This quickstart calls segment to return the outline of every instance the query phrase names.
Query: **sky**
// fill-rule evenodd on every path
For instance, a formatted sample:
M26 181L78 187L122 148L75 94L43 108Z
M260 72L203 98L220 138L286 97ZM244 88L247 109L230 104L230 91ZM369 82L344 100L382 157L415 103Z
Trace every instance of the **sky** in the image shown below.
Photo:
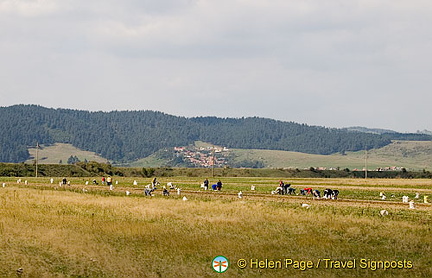
M431 111L432 97L432 0L325 0L118 0L0 0L0 107L21 104L38 104L46 107L101 111L124 110L154 110L177 116L260 117L337 128L355 126L390 129L402 132L414 132L425 129L432 130Z

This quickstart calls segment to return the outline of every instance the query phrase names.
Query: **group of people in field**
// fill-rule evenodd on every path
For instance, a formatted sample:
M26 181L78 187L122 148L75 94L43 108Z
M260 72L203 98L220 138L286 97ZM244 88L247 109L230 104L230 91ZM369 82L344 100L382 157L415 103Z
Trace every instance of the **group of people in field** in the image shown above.
M144 195L148 196L152 196L152 192L154 192L160 184L160 183L155 176L150 183L152 184L147 185L144 190ZM163 189L163 194L165 195L169 195L169 193L165 186Z
M296 194L296 189L292 187L290 183L285 183L281 180L280 179L278 187L271 193L273 194L288 195L292 195ZM303 196L311 195L316 198L321 198L321 192L317 189L313 189L309 187L300 190L300 195L305 195ZM337 199L339 194L339 190L333 190L328 188L324 190L323 195L322 197L326 199Z
M214 191L220 191L222 188L222 184L221 180L218 180L218 182L212 185L211 188ZM209 190L209 181L207 177L202 184L201 187L202 188L205 190Z
M144 195L147 196L153 196L153 192L159 188L157 187L161 184L160 183L155 176L150 183L152 184L148 184L144 189ZM177 188L176 185L171 182L168 182L167 185L162 187L162 194L165 196L169 196L170 194L170 190L177 190L178 194L180 194L180 188Z
M302 195L306 196L310 195L316 198L337 199L339 194L339 190L335 190L328 188L323 191L323 195L321 197L321 192L317 189L313 189L309 187L304 188L299 190L301 191L297 194L296 192L296 188L292 188L290 183L286 183L280 180L278 185L275 190L270 193L274 194L285 195ZM206 178L201 185L201 188L205 190L221 191L223 185L220 179L214 184L210 185L208 178ZM154 192L160 184L156 177L154 177L151 182L151 183L146 186L144 190L144 195L148 196L152 196L152 192ZM101 179L102 185L106 185L110 186L110 190L113 190L113 180L111 176L105 177L104 175ZM167 185L169 186L169 189L165 186L163 186L163 195L169 196L169 190L180 190L174 185L170 181ZM62 181L63 185L68 182L65 177ZM96 180L93 180L93 184L98 184Z
M205 190L210 190L210 188L214 191L221 191L223 186L221 180L219 180L214 184L211 185L207 177L200 186ZM159 181L158 183L156 176L152 181L151 184L147 185L145 189L144 190L144 194L147 196L152 196L152 193L156 190L158 185L160 185ZM162 194L165 196L169 196L169 190L178 190L178 194L180 189L176 187L173 183L169 182L168 181L167 186L169 186L169 189L165 186L163 186L162 190L163 188Z
M101 180L101 184L104 185L106 184L107 185L111 187L113 183L113 180L111 176L105 177L106 176L102 176ZM96 179L93 179L93 184L98 185L98 183Z

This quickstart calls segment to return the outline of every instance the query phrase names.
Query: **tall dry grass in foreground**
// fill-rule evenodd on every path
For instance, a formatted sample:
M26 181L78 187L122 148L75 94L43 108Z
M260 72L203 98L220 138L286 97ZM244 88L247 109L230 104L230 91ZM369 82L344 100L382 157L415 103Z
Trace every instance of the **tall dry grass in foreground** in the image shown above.
M190 196L187 202L176 196L147 198L136 196L104 196L61 191L7 187L0 189L0 277L15 277L17 268L23 268L22 277L216 277L222 275L229 277L288 277L432 277L432 263L431 210L390 209L389 217L380 217L376 207L339 206L336 202L329 204L313 204L310 209L302 208L297 201L278 202L231 199L216 199ZM288 258L299 260L314 260L329 258L335 260L364 259L379 260L411 260L415 266L411 269L382 270L358 269L312 269L304 271L291 269L240 269L235 266L237 259L248 259L277 260ZM213 272L210 261L217 255L223 255L229 258L232 265L224 275Z

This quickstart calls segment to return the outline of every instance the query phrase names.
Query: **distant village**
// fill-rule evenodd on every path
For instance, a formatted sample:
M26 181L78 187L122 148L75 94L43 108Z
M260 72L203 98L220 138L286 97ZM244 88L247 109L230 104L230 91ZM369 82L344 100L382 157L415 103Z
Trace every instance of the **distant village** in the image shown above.
M196 167L202 167L206 168L215 167L223 167L227 166L228 162L229 150L225 147L213 147L209 146L207 147L174 147L175 155L178 157L182 157L184 161L188 162Z

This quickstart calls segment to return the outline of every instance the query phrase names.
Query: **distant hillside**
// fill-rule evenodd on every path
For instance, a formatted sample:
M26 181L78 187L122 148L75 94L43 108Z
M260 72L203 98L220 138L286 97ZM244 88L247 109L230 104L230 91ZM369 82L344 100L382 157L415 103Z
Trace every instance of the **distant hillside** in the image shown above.
M423 130L418 130L417 133L429 135L432 135L432 131L430 131L425 129Z
M365 151L347 152L344 155L339 153L328 155L309 154L297 152L274 150L244 149L229 149L226 153L222 152L216 154L216 167L222 167L227 166L232 168L236 167L255 168L289 168L308 169L312 167L319 169L343 169L347 168L351 170L357 169L362 170L365 166L365 160L366 156ZM395 167L398 169L405 168L411 170L417 171L425 169L430 171L432 168L432 141L396 141L381 148L369 150L367 156L368 170L383 169ZM201 164L190 164L191 160L199 159L198 155L202 156L206 154L206 151L198 150L191 154L192 148L188 147L183 151L184 155L180 152L172 150L162 150L146 158L134 162L129 166L137 167L206 167L204 164L208 161L209 155L201 159Z
M109 160L103 158L96 154L92 152L86 151L81 150L75 147L70 144L61 143L57 143L50 146L41 146L38 152L38 164L67 164L68 160L71 156L75 157L80 161L95 161L101 163L107 163ZM30 148L29 151L31 156L25 163L31 163L35 160L36 154L36 148Z
M386 129L373 128L359 127L349 127L347 128L343 128L343 130L359 132L377 134L379 134L386 138L393 140L397 140L418 141L429 141L431 140L431 136L432 134L426 130L420 131L415 132L417 133L399 133L395 131Z
M232 151L235 156L234 161L253 160L262 161L265 167L276 168L297 168L301 169L311 167L338 168L342 169L347 168L352 169L363 169L365 166L365 151L347 152L343 156L340 153L328 155L307 154L295 152L267 150L242 150L234 149ZM426 169L430 171L432 168L432 141L396 141L391 144L377 149L369 150L367 157L368 169L373 170L373 169L391 167L402 167L411 170L421 170Z
M192 144L196 141L202 141L231 148L246 149L267 149L293 151L314 154L329 154L378 148L389 144L395 136L405 136L402 134L384 135L365 133L300 124L292 122L285 122L255 117L249 118L225 118L207 117L187 118L168 115L161 112L149 111L128 111L94 112L65 109L53 109L32 105L17 105L9 107L0 107L0 162L21 162L31 158L28 149L37 143L47 146L57 143L67 143L82 150L93 152L100 156L117 163L124 163L134 161L148 156L161 149Z
M342 128L349 131L355 131L367 133L381 134L388 133L397 133L396 131L385 129L375 128L371 128L356 126L352 127L348 127L346 128Z

